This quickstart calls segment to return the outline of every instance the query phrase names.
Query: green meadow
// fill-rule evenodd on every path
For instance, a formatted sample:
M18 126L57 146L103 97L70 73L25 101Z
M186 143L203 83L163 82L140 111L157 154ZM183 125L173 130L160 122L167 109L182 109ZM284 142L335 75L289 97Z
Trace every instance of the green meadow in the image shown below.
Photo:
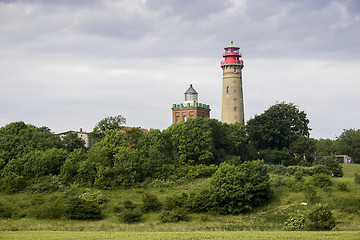
M238 240L244 239L249 240L258 240L291 239L311 240L324 239L330 240L334 239L353 240L360 239L360 232L295 232L271 231L273 232L263 231L231 231L223 232L225 231L215 232L79 232L59 231L55 232L47 231L25 231L21 232L1 232L0 239L6 239L10 240L15 239L31 240L35 239L40 240L71 239L84 240L107 239L147 240L158 240L162 239L173 240L207 240L215 239Z
M101 190L108 200L103 209L104 215L103 219L90 221L59 219L41 219L32 217L31 212L36 208L41 208L41 203L33 204L39 196L26 192L0 195L0 202L10 204L16 210L13 217L0 219L0 239L341 239L360 239L360 185L354 181L354 173L360 173L360 165L352 164L343 166L344 177L331 179L333 183L330 187L316 189L316 196L313 201L304 205L300 204L307 201L306 195L302 192L287 186L273 186L274 198L266 205L256 209L249 213L236 215L220 215L216 213L190 213L188 221L181 221L177 223L162 223L159 219L159 212L146 213L141 218L140 222L131 224L121 223L118 218L113 212L113 208L121 201L130 200L136 204L141 204L142 196L146 193L156 194L162 202L168 196L201 189L207 188L210 180L206 178L182 182L169 186L152 186L114 190ZM327 232L293 231L284 231L284 223L291 213L306 213L317 203L328 204L336 220L336 225L334 229ZM42 199L44 205L47 199L52 197L44 195ZM346 185L346 190L338 188L341 183ZM272 181L279 176L271 174ZM291 181L290 177L284 181Z

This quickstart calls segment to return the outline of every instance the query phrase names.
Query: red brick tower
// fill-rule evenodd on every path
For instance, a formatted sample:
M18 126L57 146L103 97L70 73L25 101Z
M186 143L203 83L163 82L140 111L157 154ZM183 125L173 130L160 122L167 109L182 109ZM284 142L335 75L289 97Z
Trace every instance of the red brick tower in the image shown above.
M189 88L185 93L185 102L180 104L173 104L172 110L173 118L173 123L184 122L188 119L194 119L200 117L209 118L210 116L210 106L206 104L199 103L198 100L198 94L194 88L193 89L192 84L191 83Z

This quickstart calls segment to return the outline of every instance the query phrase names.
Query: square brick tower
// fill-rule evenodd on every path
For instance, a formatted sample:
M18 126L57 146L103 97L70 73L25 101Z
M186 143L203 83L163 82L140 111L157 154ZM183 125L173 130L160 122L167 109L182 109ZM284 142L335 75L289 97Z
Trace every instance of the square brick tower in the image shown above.
M188 119L194 119L200 117L209 118L210 116L210 106L206 104L200 103L198 101L198 94L194 88L193 89L192 84L191 83L189 88L185 93L185 102L180 104L173 104L172 109L173 119L173 123L184 122Z

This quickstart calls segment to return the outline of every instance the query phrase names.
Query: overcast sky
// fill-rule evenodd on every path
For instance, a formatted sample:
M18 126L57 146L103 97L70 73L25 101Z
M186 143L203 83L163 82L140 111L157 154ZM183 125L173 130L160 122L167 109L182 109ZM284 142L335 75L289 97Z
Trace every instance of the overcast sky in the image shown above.
M38 126L47 126L55 133L82 128L89 133L98 121L108 116L124 115L128 126L165 129L172 124L171 104L184 102L184 93L191 83L199 94L199 101L211 105L211 117L221 120L221 107L222 70L220 64L224 48L232 41L241 48L245 65L243 69L243 80L245 119L248 120L278 102L293 103L306 113L310 121L311 137L335 139L344 129L359 128L360 122L360 1L356 0L246 0L41 0L0 0L0 127L17 120Z

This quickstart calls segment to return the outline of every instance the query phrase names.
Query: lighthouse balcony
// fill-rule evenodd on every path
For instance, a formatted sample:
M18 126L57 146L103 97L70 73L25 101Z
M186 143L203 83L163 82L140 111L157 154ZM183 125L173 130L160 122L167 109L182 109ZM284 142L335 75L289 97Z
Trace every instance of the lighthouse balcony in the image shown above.
M227 59L222 61L221 62L221 66L226 65L239 65L244 66L244 64L243 60Z
M210 105L205 104L196 102L192 103L194 104L189 103L183 104L184 103L178 104L174 104L173 103L172 108L182 108L197 107L201 108L210 109Z
M233 56L238 57L242 57L242 53L238 51L236 52L225 52L223 55L223 57Z

